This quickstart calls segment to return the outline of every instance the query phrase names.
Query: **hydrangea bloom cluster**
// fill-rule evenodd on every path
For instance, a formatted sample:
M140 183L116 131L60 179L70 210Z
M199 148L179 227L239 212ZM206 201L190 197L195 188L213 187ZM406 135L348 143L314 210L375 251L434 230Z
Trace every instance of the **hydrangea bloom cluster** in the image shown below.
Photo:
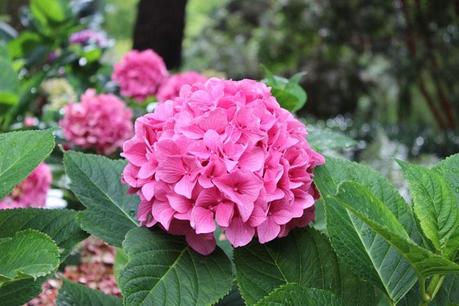
M3 199L0 200L0 209L19 208L26 208L30 207L39 208L44 207L46 203L46 197L52 181L52 176L50 168L42 162L37 168L33 170L27 178L15 187L11 193Z
M101 48L104 48L108 46L108 40L106 36L103 32L100 32L89 29L86 29L81 31L73 33L71 35L69 38L69 43L71 44L75 44L84 45L92 43Z
M159 103L176 97L179 95L181 87L186 84L191 85L198 82L204 82L208 79L206 77L194 71L188 71L176 74L169 77L165 80L159 89L157 96Z
M132 118L132 111L116 96L109 94L96 95L95 89L88 89L81 97L81 103L69 103L64 109L64 117L59 123L67 140L72 145L78 146L84 149L94 149L99 153L108 155L114 152L117 148L121 147L124 141L132 136L133 128L131 120Z
M159 87L169 74L163 60L158 54L151 50L140 51L132 50L123 57L120 63L116 64L112 75L112 79L119 84L123 96L134 98L137 102L142 102L150 96L157 94Z
M136 215L143 225L150 227L158 223L169 233L185 236L190 246L201 254L208 254L215 249L214 232L218 224L232 245L236 247L247 245L256 235L261 244L285 236L292 228L305 225L314 218L313 207L317 193L312 181L312 169L324 162L324 158L310 147L306 140L307 132L303 124L294 118L292 114L281 108L265 84L251 80L231 81L212 78L204 83L182 86L179 97L159 104L153 113L145 115L136 121L134 137L123 145L123 155L129 162L123 173L123 180L142 198Z

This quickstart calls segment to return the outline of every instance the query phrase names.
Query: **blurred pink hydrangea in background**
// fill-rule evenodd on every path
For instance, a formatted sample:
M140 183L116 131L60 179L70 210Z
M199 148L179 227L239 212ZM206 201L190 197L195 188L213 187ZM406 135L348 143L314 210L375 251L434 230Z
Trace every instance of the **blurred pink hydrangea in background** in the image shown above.
M256 236L261 244L286 235L294 227L304 226L314 218L314 203L318 195L312 180L314 167L324 163L324 158L312 149L306 140L307 132L305 126L286 110L281 108L265 84L251 80L232 81L213 78L203 83L182 86L179 97L158 104L154 112L137 119L135 126L135 135L123 145L123 156L129 161L123 172L123 180L140 196L141 202L137 211L137 217L144 226L150 227L158 223L171 234L184 235L190 246L200 254L210 254L215 247L214 233L217 225L222 229L226 237L234 247L245 246Z
M198 82L205 82L208 78L195 71L185 71L187 72L178 73L167 78L160 87L157 96L159 103L167 100L172 99L178 96L180 92L180 88L184 85L192 85Z
M97 95L94 89L88 89L81 97L81 103L69 103L64 109L64 117L59 123L63 131L64 136L71 145L80 147L84 149L94 149L99 153L109 155L115 152L117 148L121 147L123 142L127 139L132 136L133 131L132 118L132 111L116 96L109 94L103 94Z
M87 29L77 32L71 34L69 38L69 43L72 44L80 44L80 45L93 43L94 44L101 48L109 47L108 46L108 40L106 36L103 32L100 32L89 29Z
M19 208L30 208L28 207L40 208L45 206L48 191L52 182L52 174L49 166L42 162L37 168L33 170L27 178L15 187L11 193L3 199L0 200L0 209Z
M156 95L161 84L168 77L168 72L163 60L158 54L151 50L140 51L132 50L125 55L119 63L115 65L112 79L120 85L121 95L135 99L138 102L142 102L150 96Z

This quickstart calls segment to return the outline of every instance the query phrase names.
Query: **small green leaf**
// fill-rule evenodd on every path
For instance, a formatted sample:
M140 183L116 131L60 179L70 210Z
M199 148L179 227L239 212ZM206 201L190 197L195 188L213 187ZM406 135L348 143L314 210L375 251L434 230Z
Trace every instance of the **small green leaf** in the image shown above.
M64 164L67 174L71 180L70 188L87 209L79 213L78 219L83 229L88 232L104 240L110 244L120 247L127 232L138 225L135 216L135 210L138 204L139 200L137 196L128 194L128 189L127 185L121 183L121 172L125 165L125 161L119 160L111 160L102 156L81 153L70 151L64 154Z
M298 83L303 75L299 74L296 74L289 80L285 78L277 76L273 76L270 72L267 75L267 79L263 80L267 85L271 87L271 91L273 96L277 99L278 103L284 108L292 112L295 112L302 108L305 105L307 98L306 92L304 90Z
M346 149L354 147L357 143L356 141L339 132L337 132L327 128L322 128L312 125L307 124L308 136L308 141L313 147L322 152L332 150L339 150Z
M45 276L56 270L59 264L59 250L57 246L51 238L45 234L35 230L28 229L23 231L18 232L8 240L2 240L0 247L2 251L0 254L0 286L6 282L27 278L35 278Z
M326 290L310 288L304 288L297 284L287 284L275 290L256 304L258 306L299 306L297 305L306 306L344 306L343 302L331 292Z
M76 283L74 283L64 279L63 285L59 292L57 299L57 306L78 306L82 305L87 306L113 306L122 305L122 301L118 298L113 296L107 295L101 292Z
M202 256L191 250L183 238L165 233L158 229L151 231L145 228L135 228L128 232L123 247L129 258L128 263L121 272L119 284L124 297L125 305L212 305L230 291L232 284L232 270L230 261L222 250L218 248L210 255Z
M0 210L0 239L7 237L13 236L15 232L27 229L34 229L42 232L50 236L63 251L60 259L65 259L76 244L87 237L87 234L82 231L79 225L76 221L77 212L63 209L57 210L49 210L28 208L26 209L16 209Z
M54 147L54 138L51 131L48 130L44 131L26 131L12 132L0 134L0 199L7 195L14 187L27 177L27 175L31 172L50 154Z
M416 271L419 277L426 278L435 274L445 274L451 272L459 272L459 265L441 256L435 254L419 246L409 238L409 235L390 210L376 197L365 187L354 182L345 182L340 185L339 191L336 197L328 196L327 201L328 205L338 205L346 208L365 223L373 230L383 237L386 241L392 245L403 255Z
M378 173L370 168L350 161L327 157L325 165L316 169L314 180L322 196L323 205L326 211L327 229L331 242L339 258L345 262L354 273L383 291L392 301L397 302L413 287L417 280L415 271L404 257L391 245L362 221L340 205L333 205L327 197L336 194L339 184L349 180L359 182L370 190L381 202L385 203L388 208L397 218L413 239L418 240L418 236L415 222L409 207L388 180Z
M14 70L11 62L8 57L0 56L0 71L3 71L0 75L0 104L4 104L13 105L17 103L19 98L18 97L18 89L19 91L18 78L17 74Z
M435 171L418 166L409 164L398 160L405 177L408 181L413 201L413 208L421 228L424 235L432 244L436 250L448 257L455 253L457 245L451 246L450 237L458 230L459 224L459 207L455 195L445 179Z
M370 286L358 280L350 273L342 268L327 238L315 230L310 228L292 231L286 238L278 239L266 244L261 244L254 242L242 248L236 248L234 252L237 278L241 294L248 305L253 305L271 293L275 289L288 284L300 284L305 287L312 287L331 291L354 305L372 305L374 301L374 291Z

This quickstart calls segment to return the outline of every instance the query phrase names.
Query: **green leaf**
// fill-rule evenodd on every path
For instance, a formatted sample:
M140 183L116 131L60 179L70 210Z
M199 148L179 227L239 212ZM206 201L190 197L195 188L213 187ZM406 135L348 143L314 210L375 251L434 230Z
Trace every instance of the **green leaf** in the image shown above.
M339 258L343 260L351 269L355 273L363 279L369 282L383 291L395 302L401 299L417 281L415 271L404 257L395 248L358 218L339 205L333 205L327 197L336 193L339 184L348 180L356 181L369 188L375 197L386 204L388 208L397 218L410 235L416 241L418 236L414 219L410 212L409 207L401 197L398 192L385 178L375 171L365 166L349 161L327 157L325 165L316 169L314 181L320 191L326 212L327 230L332 244Z
M45 234L35 230L28 229L23 231L17 232L14 236L7 240L2 240L0 247L2 251L0 254L0 286L5 282L27 278L36 278L48 275L56 269L60 263L59 258L59 250L57 246L51 238Z
M88 306L113 306L122 305L122 301L118 298L113 296L107 295L101 292L76 283L74 283L64 279L62 288L59 291L57 299L57 306L77 306L81 305Z
M30 11L34 22L40 32L45 35L49 35L55 31L59 29L59 25L63 24L69 17L69 8L68 1L62 0L30 0Z
M79 225L76 221L77 212L69 210L49 210L28 208L26 209L9 209L0 211L0 239L13 236L15 232L27 229L34 229L44 233L51 237L62 250L61 259L65 259L77 243L87 237L87 234L82 231Z
M300 229L292 231L286 238L278 239L266 244L261 244L254 242L243 248L236 248L234 253L236 268L236 274L241 294L248 305L254 304L270 294L275 289L288 284L300 284L305 287L312 287L331 291L354 305L372 305L374 301L373 288L358 280L350 273L341 267L335 254L326 237L310 227L309 229Z
M14 70L11 62L8 57L2 56L0 58L0 71L3 71L0 75L0 104L6 104L13 105L17 103L18 99L18 92L19 88L18 83L18 78L17 74Z
M443 160L436 165L433 169L442 175L447 181L452 190L455 192L457 201L459 204L459 152L458 154L452 155Z
M121 273L119 284L124 297L125 305L207 305L214 304L230 290L232 285L232 270L230 261L221 249L217 248L210 256L204 256L200 255L190 249L182 237L173 236L158 230L151 231L145 228L136 228L129 231L123 244L124 249L128 255L129 259L128 263Z
M439 173L448 183L450 187L454 192L456 196L456 202L459 206L459 153L454 155L450 156L437 164L433 169L435 171ZM453 257L459 248L459 229L455 229L457 230L449 237L449 244L450 246L448 252L452 254Z
M0 199L7 195L14 187L27 177L27 175L35 169L41 161L42 161L50 154L54 147L54 138L51 131L48 130L44 131L28 131L12 132L0 134Z
M273 96L277 99L278 103L284 108L292 112L295 112L302 108L305 105L307 98L305 90L298 84L303 74L296 74L289 80L285 78L277 76L273 76L268 70L267 77L264 81L267 85L271 87L271 91Z
M128 262L128 257L127 255L122 248L116 248L115 260L113 268L115 277L117 283L119 283L119 279L121 271L123 270Z
M441 288L433 301L436 305L440 306L445 305L459 305L459 274L451 274L446 276Z
M297 305L306 306L344 306L343 302L340 299L330 292L322 289L304 288L297 284L287 284L275 290L269 295L256 304L258 306L299 306Z
M365 187L354 182L345 182L340 185L339 191L336 197L328 196L327 201L327 205L339 205L347 209L360 219L392 245L407 259L416 271L419 277L425 278L437 274L445 274L449 272L459 272L459 265L441 256L435 254L419 246L409 238L408 234L392 212L376 197Z
M455 195L445 179L435 171L418 166L409 164L405 162L397 161L401 167L405 177L408 181L413 201L413 207L415 215L418 220L424 236L430 241L435 249L446 256L449 257L456 252L458 246L453 239L453 245L451 245L449 238L458 231L459 223L459 207Z
M125 161L119 160L111 160L106 157L69 151L64 154L64 164L67 174L71 180L70 188L87 209L79 213L78 219L83 229L88 232L104 240L110 244L120 247L124 239L127 232L138 225L135 216L135 210L139 200L137 196L128 194L128 187L121 183L121 172L125 165Z
M356 141L339 132L337 132L327 128L323 128L308 124L307 126L308 134L308 142L315 148L320 151L338 150L350 148L354 147L357 143Z
M34 280L31 278L8 282L7 282L0 286L0 300L2 306L18 306L23 305L33 298L39 294L42 290L41 283L42 285L42 279Z

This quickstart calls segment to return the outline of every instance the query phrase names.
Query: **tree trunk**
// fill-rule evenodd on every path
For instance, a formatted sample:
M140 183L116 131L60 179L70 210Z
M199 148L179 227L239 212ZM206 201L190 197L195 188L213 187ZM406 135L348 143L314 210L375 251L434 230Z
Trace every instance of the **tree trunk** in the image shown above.
M170 69L179 68L181 61L182 42L183 38L185 22L185 10L187 0L140 0L138 6L137 20L134 29L134 43L133 48L137 50L153 49L157 53L162 56L169 70Z

